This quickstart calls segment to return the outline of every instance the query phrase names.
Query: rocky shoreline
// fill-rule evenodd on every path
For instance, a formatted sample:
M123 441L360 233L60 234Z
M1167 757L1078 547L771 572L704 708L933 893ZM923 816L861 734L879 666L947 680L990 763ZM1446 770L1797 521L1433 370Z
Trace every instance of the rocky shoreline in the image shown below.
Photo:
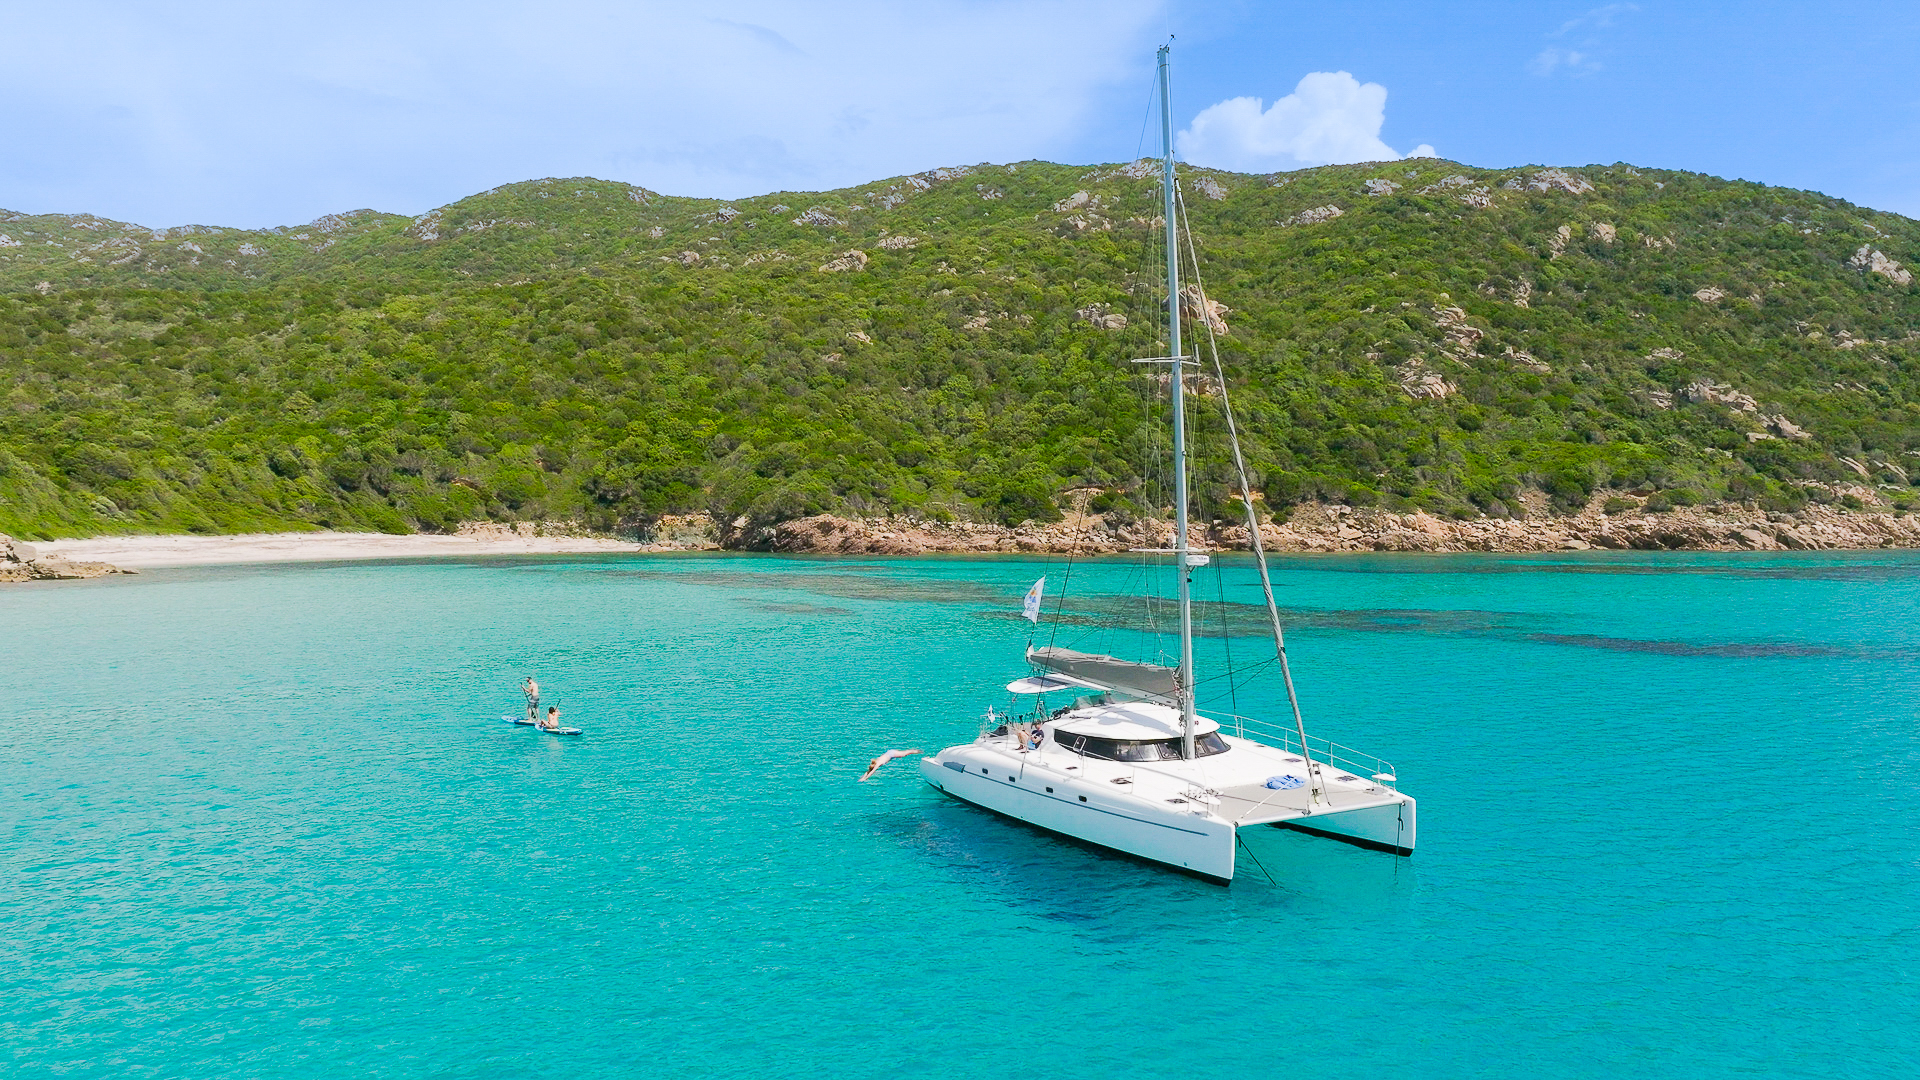
M238 536L122 536L32 544L0 536L0 583L71 579L135 573L131 566L157 567L256 562L334 561L343 559L753 551L794 554L890 556L1069 553L1108 555L1172 545L1171 523L1119 513L1068 515L1058 522L1009 525L905 517L857 518L824 514L760 526L741 519L728 524L700 513L664 516L618 538L592 533L573 522L469 523L454 534L285 533ZM1656 500L1611 494L1570 515L1550 513L1544 495L1527 493L1516 499L1521 517L1458 519L1330 504L1297 505L1283 524L1262 525L1262 546L1275 553L1444 552L1542 553L1591 550L1710 551L1858 550L1920 548L1920 517L1883 507L1854 509L1835 504L1812 504L1792 514L1738 504L1663 508ZM1206 551L1248 550L1248 535L1243 522L1194 522L1194 541Z
M1920 548L1920 516L1887 510L1813 504L1791 514L1736 503L1649 510L1647 500L1615 495L1593 500L1576 514L1547 513L1544 498L1523 498L1524 517L1457 520L1426 514L1319 504L1297 506L1284 523L1261 526L1262 545L1272 552L1539 552L1593 550L1758 551ZM1118 514L1070 514L1059 522L1010 526L901 517L859 519L825 514L756 527L742 521L723 526L704 514L664 517L639 533L642 551L739 550L816 554L1116 553L1171 544L1169 523ZM1244 522L1195 522L1195 541L1210 550L1245 550L1250 547Z
M116 574L131 574L136 572L102 562L72 562L51 554L42 555L35 545L0 534L0 584L42 580L63 580L92 578Z

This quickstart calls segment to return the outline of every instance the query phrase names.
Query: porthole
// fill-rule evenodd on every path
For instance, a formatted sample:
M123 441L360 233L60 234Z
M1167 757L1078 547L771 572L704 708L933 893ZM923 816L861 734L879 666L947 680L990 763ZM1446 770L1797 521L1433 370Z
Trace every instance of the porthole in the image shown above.
M1083 796L1079 796L1079 802L1085 803L1088 801L1086 796L1082 795Z
M1046 793L1053 793L1054 789L1050 786L1045 788Z

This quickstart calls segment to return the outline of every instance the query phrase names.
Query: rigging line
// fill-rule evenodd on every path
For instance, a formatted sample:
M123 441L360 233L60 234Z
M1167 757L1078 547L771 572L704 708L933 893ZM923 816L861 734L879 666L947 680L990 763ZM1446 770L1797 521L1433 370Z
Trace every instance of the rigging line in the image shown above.
M1276 664L1276 660L1271 657L1263 660L1239 673L1242 677L1236 679L1234 684L1236 688L1243 687L1251 684L1255 680L1255 676Z
M1190 226L1187 231L1187 248L1194 270L1193 284L1199 303L1202 324L1205 329L1232 448L1236 471L1246 512L1250 546L1255 556L1284 683L1302 746L1302 754L1310 780L1309 805L1324 794L1318 765L1312 759L1284 642L1284 633L1278 613L1268 566L1265 558L1257 515L1253 506L1250 486L1213 327L1194 241ZM1186 218L1185 203L1176 190L1181 218ZM1177 244L1177 237L1170 235L1168 242Z
M1074 534L1066 557L1061 586L1057 597L1055 615L1052 625L1049 640L1049 648L1054 647L1056 641L1065 599L1070 581L1076 554L1087 526L1086 508L1091 496L1082 498L1078 512L1080 516L1079 528ZM1029 647L1032 639L1030 634Z
M1277 882L1258 859L1251 847L1245 842L1236 825L1235 832L1236 839L1254 862L1271 884L1277 887Z
M1196 677L1195 682L1196 687L1218 682L1232 680L1232 675L1225 673ZM1241 680L1243 686L1247 680ZM1272 662L1267 660L1263 664Z
M1158 437L1162 427L1158 422L1158 383L1148 372L1142 372L1137 385L1143 423L1139 429L1139 445L1141 453L1141 485L1139 501L1150 530L1154 521L1153 515L1166 492L1166 466L1164 448ZM1141 580L1140 593L1145 631L1154 642L1155 654L1159 654L1162 634L1156 575L1151 573L1151 556L1141 553L1132 570Z
M1220 559L1215 559L1212 564L1215 572L1218 601L1217 610L1218 622L1223 643L1224 663L1224 674L1228 677L1230 707L1235 715L1239 715L1237 699L1237 685L1232 680L1234 670L1231 649L1232 637L1228 623L1227 610L1224 592L1224 576Z
M1158 88L1158 79L1156 74L1155 79L1150 81L1148 98L1144 109L1142 126L1136 146L1136 152L1133 161L1139 161L1144 155L1144 141L1152 118L1153 108L1153 100Z

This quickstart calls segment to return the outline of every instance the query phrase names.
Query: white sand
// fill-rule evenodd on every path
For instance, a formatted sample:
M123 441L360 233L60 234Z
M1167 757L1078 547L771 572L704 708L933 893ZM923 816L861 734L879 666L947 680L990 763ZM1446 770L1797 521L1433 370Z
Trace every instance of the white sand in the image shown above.
M608 539L581 537L516 535L502 531L497 533L446 535L323 532L205 536L184 535L103 537L34 543L42 556L53 555L73 562L106 562L120 567L141 568L220 564L479 555L641 552L649 549L640 544Z

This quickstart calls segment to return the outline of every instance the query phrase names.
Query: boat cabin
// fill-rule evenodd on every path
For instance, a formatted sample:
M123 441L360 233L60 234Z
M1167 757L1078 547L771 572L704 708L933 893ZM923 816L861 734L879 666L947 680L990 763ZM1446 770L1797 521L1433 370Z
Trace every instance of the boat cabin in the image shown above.
M1050 746L1087 757L1128 762L1174 761L1183 759L1180 712L1165 705L1142 701L1114 702L1108 693L1078 700L1073 707L1058 711L1043 725ZM1194 747L1197 758L1225 753L1231 747L1219 733L1219 724L1204 717L1196 717Z

